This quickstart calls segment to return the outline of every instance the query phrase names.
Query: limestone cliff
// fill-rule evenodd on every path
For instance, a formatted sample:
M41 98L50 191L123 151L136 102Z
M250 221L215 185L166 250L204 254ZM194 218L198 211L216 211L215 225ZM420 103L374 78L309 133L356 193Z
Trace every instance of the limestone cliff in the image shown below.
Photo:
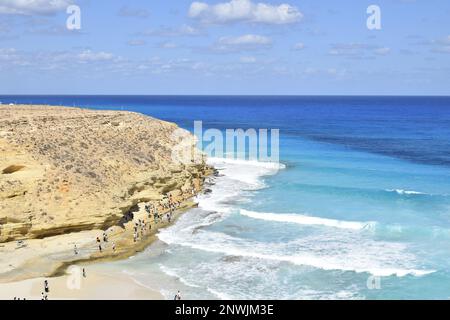
M0 106L0 243L21 239L33 239L86 230L105 229L119 223L125 213L132 207L141 202L157 200L167 192L178 193L182 190L199 189L208 168L203 164L177 164L172 161L172 151L175 144L173 132L179 128L174 124L155 119L138 113L113 111L100 111L63 107L17 105L13 106ZM185 131L185 137L190 135Z

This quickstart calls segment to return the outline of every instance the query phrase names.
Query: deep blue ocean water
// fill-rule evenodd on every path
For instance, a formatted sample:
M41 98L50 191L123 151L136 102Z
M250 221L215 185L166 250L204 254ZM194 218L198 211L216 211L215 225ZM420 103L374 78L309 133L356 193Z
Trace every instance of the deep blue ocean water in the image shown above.
M177 123L190 131L195 120L202 120L204 128L257 128L280 129L280 158L283 168L279 171L263 164L212 160L223 176L211 181L212 194L200 196L200 207L186 214L173 226L159 233L160 241L132 259L114 264L114 268L122 270L141 283L159 290L169 298L178 288L182 290L184 298L303 299L450 299L450 97L225 97L71 96L0 96L1 103L36 103L134 111Z

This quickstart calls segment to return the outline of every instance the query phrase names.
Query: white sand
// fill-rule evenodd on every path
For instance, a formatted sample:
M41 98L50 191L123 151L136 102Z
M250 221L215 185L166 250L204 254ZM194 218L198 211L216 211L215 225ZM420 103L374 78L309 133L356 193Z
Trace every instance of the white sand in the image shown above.
M136 283L125 275L120 275L116 274L110 275L96 271L90 272L89 266L86 266L86 278L83 278L81 274L75 271L71 275L53 278L37 278L17 282L0 284L0 300L12 300L16 297L21 299L34 300L41 300L44 289L44 280L48 280L50 291L48 295L48 300L148 300L154 300L163 299L163 296L158 292L142 286Z

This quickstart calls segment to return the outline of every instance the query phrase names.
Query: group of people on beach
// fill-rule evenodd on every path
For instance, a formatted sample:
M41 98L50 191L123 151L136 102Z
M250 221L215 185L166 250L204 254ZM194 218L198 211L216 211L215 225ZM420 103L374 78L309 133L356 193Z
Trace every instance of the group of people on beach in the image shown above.
M145 235L152 230L152 226L151 219L153 218L154 223L157 224L166 220L166 222L171 223L175 210L179 208L184 200L185 200L198 194L194 186L190 191L185 192L181 191L180 199L176 201L171 193L164 195L157 205L150 203L144 205L144 207L148 220L144 219L138 219L134 223L134 227L133 238L134 242L144 238ZM96 242L100 253L101 254L109 241L108 232L104 231L101 237L97 235ZM44 290L41 294L41 300L48 300L48 295L50 291L48 281L44 280ZM126 221L134 221L135 217L132 213L128 213ZM74 244L74 255L78 255L79 251L77 244ZM181 295L179 290L175 296L175 300L181 300ZM115 252L116 248L114 241L111 245L112 250ZM83 277L86 278L86 271L83 267L82 272ZM16 296L13 300L20 300Z
M108 235L106 231L104 231L101 238L98 236L97 235L96 241L98 245L99 252L101 253L104 248L109 241ZM111 249L115 252L116 247L114 242L112 242L111 245ZM103 242L103 247L102 244L102 240Z
M138 219L134 223L134 233L133 231L134 242L136 242L140 239L144 239L145 234L152 230L152 226L151 219L153 218L154 223L157 224L166 220L166 222L171 223L175 210L179 208L184 200L197 195L198 194L194 186L190 191L184 192L182 191L179 200L175 200L171 193L164 195L157 205L150 203L144 205L144 207L148 220L144 219ZM101 237L97 236L96 241L100 253L103 251L109 241L108 232L104 231ZM48 280L44 280L44 289L41 293L41 300L48 300L48 295L50 291ZM127 221L134 221L135 217L132 213L128 213L127 217ZM74 254L78 256L79 250L77 244L74 244ZM173 300L181 300L181 294L179 290ZM115 243L113 241L110 248L115 252L116 248ZM86 279L86 271L84 267L82 270L82 276ZM14 300L20 300L20 298L14 297Z
M44 289L41 293L41 300L48 300L48 294L50 293L50 289L48 280L44 280L44 286L43 284ZM82 270L82 274L83 278L85 278L87 277L86 272L86 270L83 266ZM20 300L15 297L14 296L14 300ZM22 299L25 300L25 299L26 298Z
M44 290L45 291L41 292L41 300L48 300L48 295L50 291L49 287L48 280L44 280Z

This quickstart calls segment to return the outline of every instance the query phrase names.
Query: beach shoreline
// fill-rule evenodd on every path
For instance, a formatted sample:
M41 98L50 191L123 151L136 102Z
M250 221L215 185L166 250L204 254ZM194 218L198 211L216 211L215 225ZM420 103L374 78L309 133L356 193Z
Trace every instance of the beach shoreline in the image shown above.
M50 285L55 288L48 298L57 300L76 299L99 300L159 300L164 299L163 294L137 283L131 278L117 272L109 273L95 267L104 264L127 259L143 251L156 241L158 231L174 224L182 214L198 205L190 197L183 206L174 212L171 222L166 221L153 228L140 242L117 253L108 252L103 255L97 254L89 257L78 259L57 261L53 264L47 264L41 255L37 254L33 257L27 256L20 256L24 260L30 260L26 265L33 265L34 270L48 269L47 275L37 273L31 277L19 270L14 270L9 278L4 276L0 280L0 300L11 300L15 297L37 300L41 300L44 280L48 281ZM82 278L82 284L80 288L70 289L68 283L71 276L70 269L74 267L79 270L86 269L89 275L86 279ZM56 236L50 241L68 241L67 236L71 236L69 242L82 239L97 232L94 230L89 232L76 233L64 236ZM65 247L66 254L70 254L72 247ZM37 248L38 244L33 243L31 248ZM91 267L98 270L92 272ZM112 293L108 288L114 289ZM46 241L46 238L39 241Z

